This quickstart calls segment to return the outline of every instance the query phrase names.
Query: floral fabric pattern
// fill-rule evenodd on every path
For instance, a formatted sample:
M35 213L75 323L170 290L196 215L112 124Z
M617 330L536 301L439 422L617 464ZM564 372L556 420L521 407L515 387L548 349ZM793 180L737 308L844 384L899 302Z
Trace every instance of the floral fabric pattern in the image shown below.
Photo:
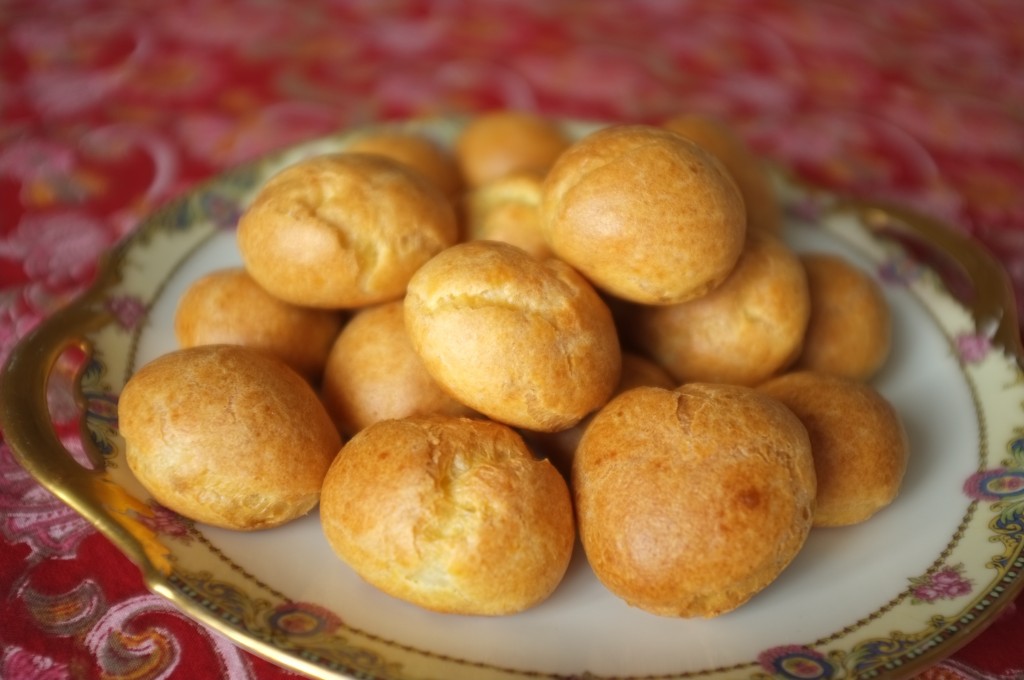
M947 222L982 242L1003 263L1024 313L1024 27L1017 0L937 0L927 3L755 0L632 3L471 0L311 0L299 4L262 0L192 0L157 4L112 0L11 0L0 5L0 362L33 327L90 285L100 257L156 208L221 171L276 149L348 126L374 120L516 108L557 116L653 123L686 111L723 117L760 152L800 178L852 196L896 201ZM0 678L287 678L295 675L238 649L146 592L137 570L83 519L36 484L0 441ZM923 673L926 678L1019 677L1024 671L1024 614L1019 603L951 659ZM774 677L829 677L835 670L829 660L800 647L769 649L761 658L762 672ZM1019 471L992 468L966 481L964 492L980 502L1016 501L1022 487ZM944 565L911 586L922 606L966 595L972 587L954 565ZM76 407L67 395L73 369L59 365L52 400L59 435L73 448L79 436ZM283 628L314 633L337 624L313 606L298 603L273 619ZM992 348L986 336L964 335L954 347L962 362L980 362ZM145 311L136 299L111 300L110 311L126 329L139 322ZM894 262L882 275L905 282L918 275L911 262ZM183 531L174 518L159 518L166 532Z

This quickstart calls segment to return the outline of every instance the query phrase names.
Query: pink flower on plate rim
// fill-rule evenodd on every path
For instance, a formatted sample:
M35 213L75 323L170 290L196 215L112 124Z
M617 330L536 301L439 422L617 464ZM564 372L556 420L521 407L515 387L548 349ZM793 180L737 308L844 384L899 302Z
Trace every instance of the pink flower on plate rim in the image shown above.
M969 332L965 332L957 335L955 341L957 352L960 357L965 363L972 364L980 363L987 357L992 348L991 338L985 333Z
M931 603L941 599L954 599L970 593L973 589L973 582L963 575L964 566L962 564L952 565L947 565L935 572L921 577L910 579L912 586L911 592L912 598L911 602L915 604Z
M186 544L190 543L192 539L191 531L193 523L176 512L164 507L153 501L149 501L148 504L152 510L152 514L147 516L140 513L134 513L140 523L148 527L157 533L175 538Z
M134 329L145 319L147 310L144 302L138 296L123 295L125 296L113 296L107 299L105 306L115 317L119 325L124 329L129 331Z

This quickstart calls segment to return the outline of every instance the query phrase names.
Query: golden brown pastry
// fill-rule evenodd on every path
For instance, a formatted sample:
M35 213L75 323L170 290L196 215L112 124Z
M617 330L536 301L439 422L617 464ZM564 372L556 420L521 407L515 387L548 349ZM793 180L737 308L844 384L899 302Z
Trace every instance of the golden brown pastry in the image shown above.
M838 376L802 371L779 376L760 386L759 390L781 401L804 423L810 438L818 484L818 497L813 526L822 527L844 526L863 522L891 503L898 495L908 462L909 444L905 430L898 414L891 404L870 385Z
M496 240L516 245L539 259L546 259L552 255L541 229L539 208L541 196L542 180L539 175L531 173L516 173L487 183L467 193L463 202L463 210L468 238L480 240Z
M576 425L568 429L551 433L527 433L527 439L536 446L538 451L548 457L559 471L568 479L571 475L572 461L577 447L587 426L594 416L593 412ZM665 370L649 359L630 352L623 352L620 381L613 394L617 395L635 387L644 386L660 387L666 389L674 389L678 384Z
M604 128L578 141L559 158L546 177L541 206L541 222L546 238L554 253L584 274L595 286L617 297L643 304L673 304L701 296L719 285L729 275L742 251L747 225L742 195L723 165L711 154L683 136L655 126L623 125Z
M472 241L449 248L422 267L411 279L405 301L405 323L412 343L432 377L460 402L491 418L510 425L540 431L554 431L570 427L607 401L620 378L621 356L617 333L609 310L587 281L570 267L555 259L541 262L515 246L494 241Z
M162 505L194 520L230 529L248 530L274 527L306 514L317 504L324 477L342 442L310 384L279 360L261 350L229 345L206 345L168 353L145 365L129 379L120 396L118 407L119 428L126 444L126 463L144 488Z
M471 189L513 173L528 172L544 175L557 157L569 146L570 141L555 122L539 114L524 111L502 110L480 114L468 122L461 132L455 144L455 155L467 187Z
M650 356L680 382L720 382L753 386L789 366L799 354L807 326L811 305L805 272L797 255L776 236L752 231L736 268L722 284L704 296L676 305L652 306L634 305L623 313L631 342Z
M823 253L805 253L801 257L808 279L811 304L811 312L802 352L796 363L796 368L824 372L864 381L873 376L884 364L890 352L891 340L891 312L880 286L871 276L840 256Z
M735 131L723 121L702 114L680 114L663 122L665 128L683 135L692 140L717 157L726 168L736 183L744 199L746 209L748 229L780 235L782 230L782 212L779 198L764 163Z
M342 325L341 315L335 311L300 307L287 303L269 294L241 267L214 271L195 280L180 298L174 315L174 329L179 345L184 348L210 344L237 344L264 350L275 355L312 382L319 381L329 351Z
M395 160L374 154L337 153L313 157L286 168L267 181L239 221L237 237L245 268L264 289L281 299L300 306L342 309L354 308L401 298L411 274L428 259L456 241L458 235L453 206L432 183Z
M449 200L455 200L462 191L463 183L461 175L453 155L446 149L427 137L410 131L375 129L352 139L345 150L349 152L377 154L391 158L404 164L418 172L436 185Z
M415 415L438 414L457 416L470 415L473 411L448 395L430 376L412 345L405 329L403 301L399 300L362 310L355 314L339 335L330 351L323 377L321 396L327 409L344 436L350 436L377 421Z
M573 551L575 532L571 501L565 481L548 462L533 458L520 437L508 427L490 421L433 416L381 421L360 432L342 449L325 479L320 514L325 535L334 551L363 579L389 594L431 610L457 614L502 615L524 611L547 598L563 578Z
M616 396L597 414L583 436L574 458L572 483L580 538L593 571L609 590L633 606L658 615L678 617L712 617L737 608L773 581L799 552L810 530L815 494L815 475L807 433L797 418L779 402L748 387L694 383L674 391L642 386Z

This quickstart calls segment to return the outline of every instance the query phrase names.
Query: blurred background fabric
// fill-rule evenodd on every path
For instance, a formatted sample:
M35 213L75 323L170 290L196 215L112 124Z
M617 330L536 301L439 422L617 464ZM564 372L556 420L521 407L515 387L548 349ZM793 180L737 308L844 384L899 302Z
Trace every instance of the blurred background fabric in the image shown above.
M98 258L157 207L224 170L288 145L364 122L512 108L574 118L655 124L679 113L708 113L727 120L759 152L798 177L852 196L897 201L975 237L998 257L1013 281L1020 310L1024 301L1024 12L1018 0L855 1L735 0L716 1L554 2L550 0L183 0L164 4L124 0L7 0L0 3L0 361L32 327L86 288L95 276ZM34 483L3 446L0 454L0 678L284 678L292 674L252 656L182 616L144 588L137 570L82 519ZM923 676L931 678L1024 678L1024 613L1012 606L981 637ZM60 434L71 443L77 435L74 403L54 403Z

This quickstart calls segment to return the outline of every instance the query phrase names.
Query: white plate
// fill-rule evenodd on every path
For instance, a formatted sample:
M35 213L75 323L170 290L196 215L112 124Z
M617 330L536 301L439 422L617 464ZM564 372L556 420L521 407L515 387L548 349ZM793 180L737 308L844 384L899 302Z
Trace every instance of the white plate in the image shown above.
M912 453L902 492L891 506L858 527L813 530L805 547L781 577L742 608L712 620L680 620L657 617L625 605L599 585L579 549L564 581L550 599L522 615L495 618L440 615L394 600L365 584L334 556L322 535L316 514L280 528L258 533L238 533L189 523L155 507L126 467L114 417L117 394L136 367L175 347L172 325L175 302L190 282L209 270L240 263L232 228L241 209L268 175L303 156L343 148L357 129L296 147L207 183L152 217L110 259L93 291L40 328L14 352L0 388L4 433L17 456L40 481L96 524L140 568L149 587L250 650L306 674L331 677L427 678L682 677L872 677L905 675L951 653L980 630L1022 587L1024 528L1024 384L1020 379L1021 353L1009 288L997 267L976 246L912 214L847 202L778 177L787 212L786 238L796 249L839 252L879 278L894 312L893 352L873 384L898 408L908 431ZM74 463L47 426L42 386L57 354L69 343L89 347L91 361L81 380L86 442L98 469L89 471ZM974 287L970 308L955 299L935 271L910 258L897 242L878 235L889 228L903 233ZM450 145L462 122L456 119L402 124ZM572 135L584 135L594 124L565 123Z

